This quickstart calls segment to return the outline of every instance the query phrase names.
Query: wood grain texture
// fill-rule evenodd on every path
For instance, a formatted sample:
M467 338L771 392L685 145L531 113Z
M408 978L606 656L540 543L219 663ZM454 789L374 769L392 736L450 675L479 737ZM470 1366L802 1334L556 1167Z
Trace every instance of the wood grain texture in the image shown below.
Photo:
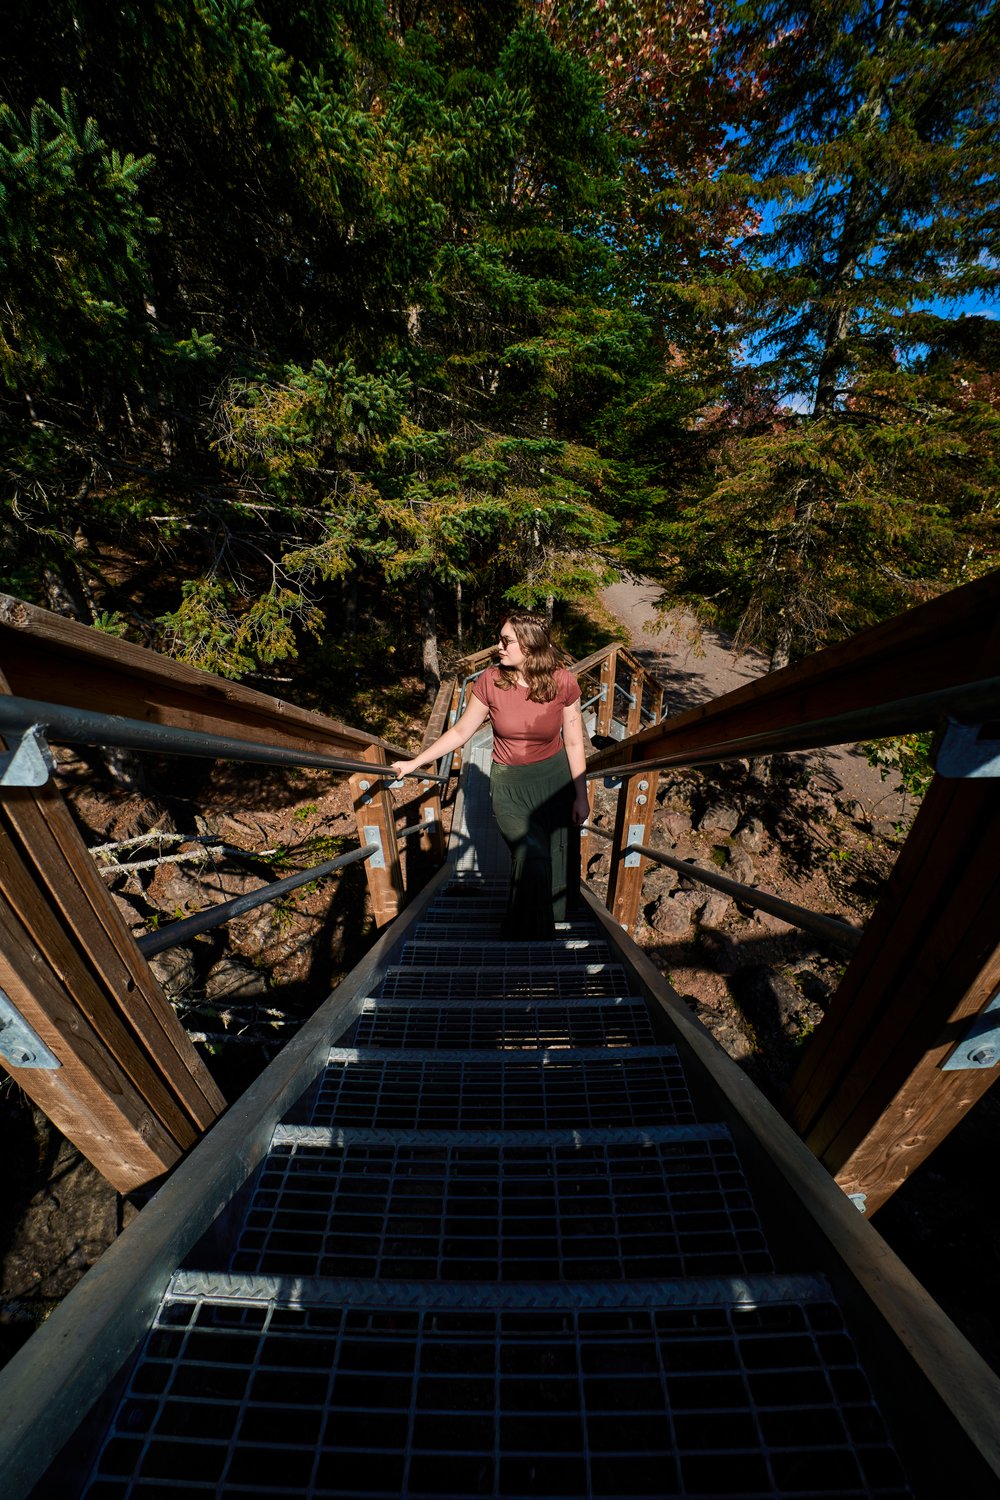
M74 707L296 749L342 753L355 758L366 747L377 745L392 760L404 753L380 738L256 690L197 669L5 595L0 595L0 662L14 694Z
M940 1065L973 1016L985 1008L1000 984L1000 800L995 779L946 780L938 775L931 784L858 949L791 1082L785 1102L787 1117L848 1191L865 1195L868 1211L873 1213L933 1150L988 1087L989 1073L942 1073ZM965 655L952 671L973 677L994 675L1000 666L1000 616L977 615L978 631L965 641ZM995 577L946 597L955 611L958 595L964 595L964 626L985 602L996 601Z
M48 1117L118 1190L125 1193L156 1179L177 1161L194 1134L190 1129L182 1144L167 1129L65 985L62 976L34 942L6 897L0 894L0 984L20 1014L62 1064L57 1070L3 1065ZM100 996L91 991L100 1024L109 1024L109 1018L101 1012Z
M650 862L641 856L635 866L627 867L625 863L625 849L630 825L642 826L639 842L648 843L656 803L657 773L627 778L621 786L618 797L607 899L607 906L613 918L624 930L631 931L636 925L645 874Z
M402 871L395 829L395 808L385 780L357 774L350 778L359 841L362 845L368 842L364 832L365 825L374 826L379 830L384 856L384 868L376 868L370 858L364 864L373 916L377 927L381 928L393 921L403 906L403 888ZM371 747L363 756L376 764L380 763L380 753L377 747Z
M50 784L41 789L15 791L5 798L3 812L24 862L32 865L45 890L50 910L57 912L83 960L91 967L99 983L142 1049L146 1050L198 1131L207 1128L225 1105L225 1099L174 1013L172 1006L139 951L119 909L95 865L58 790Z
M614 706L614 686L617 668L618 649L616 648L605 655L601 663L600 678L601 697L596 705L594 737L610 737Z

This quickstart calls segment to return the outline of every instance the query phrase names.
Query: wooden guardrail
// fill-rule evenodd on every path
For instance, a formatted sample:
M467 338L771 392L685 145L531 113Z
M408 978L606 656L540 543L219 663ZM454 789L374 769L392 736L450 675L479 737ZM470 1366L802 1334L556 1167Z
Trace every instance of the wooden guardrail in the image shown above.
M985 1063L960 1071L942 1070L974 1018L981 1018L1000 989L1000 809L996 781L977 774L951 779L935 776L885 890L823 1021L808 1045L785 1102L790 1119L845 1190L869 1213L874 1212L992 1084L997 1072ZM590 777L614 773L621 777L607 905L626 929L636 920L645 861L626 846L648 844L660 770L921 731L944 721L949 710L986 725L985 736L1000 739L1000 679L1000 574L992 574L807 659L601 749L587 762Z
M43 787L5 786L0 811L0 988L58 1065L41 1067L0 1059L22 1088L114 1186L124 1193L148 1184L172 1168L227 1103L189 1040L103 881L58 789L50 780ZM380 766L405 754L381 738L183 664L0 594L0 693L195 734L212 736L289 755L339 756ZM353 776L359 827L377 827L380 858L365 861L370 897L377 926L392 921L403 901L403 878L392 797L385 776ZM443 852L438 785L428 780L421 789L421 842L433 853Z

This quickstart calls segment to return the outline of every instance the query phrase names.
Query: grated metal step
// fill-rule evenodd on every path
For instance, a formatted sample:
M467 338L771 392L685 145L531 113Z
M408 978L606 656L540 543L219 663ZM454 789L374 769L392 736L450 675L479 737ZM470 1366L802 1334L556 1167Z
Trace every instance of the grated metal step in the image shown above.
M559 1002L539 1002L517 1006L489 1000L444 1006L419 1005L376 1000L366 1002L352 1041L363 1047L481 1049L576 1047L619 1047L652 1043L654 1039L646 1007L640 1001L617 997L598 1002L591 1000L569 1006Z
M456 1052L449 1061L436 1055L373 1050L368 1059L333 1064L320 1075L316 1088L291 1110L289 1122L417 1129L513 1129L685 1123L695 1118L676 1050L652 1048L635 1057L636 1048L607 1052L555 1050L540 1054L513 1052L472 1056Z
M474 940L489 944L500 943L499 930L503 912L499 910L495 915L470 913L469 920L458 921L453 915L450 919L443 915L434 920L422 922L420 926L420 940L437 944L467 944ZM590 919L574 920L554 923L558 941L573 939L593 942L599 940L598 928Z
M437 941L432 937L419 936L404 945L400 958L401 965L436 968L471 967L504 970L510 967L533 968L610 962L612 953L605 942L588 938L567 938L550 942L514 943L495 941L481 941L474 945L461 941Z
M363 1008L350 1046L331 1049L329 1064L275 1132L225 1272L177 1272L85 1491L89 1500L382 1497L563 1497L895 1497L909 1493L831 1292L822 1277L777 1275L729 1131L697 1121L676 1049L655 1045L648 1013L588 917L550 943L501 943L490 936L505 906L506 885L473 876L451 883Z
M512 1000L580 999L619 996L627 992L628 982L624 968L619 964L601 962L575 965L570 969L541 964L531 965L522 953L520 962L504 969L420 968L413 966L390 968L376 991L376 998L422 1001L485 999Z
M731 1140L725 1132L698 1139L689 1129L653 1140L637 1131L631 1141L583 1145L568 1132L557 1144L473 1144L456 1135L449 1144L352 1144L348 1138L326 1145L297 1142L276 1145L265 1162L231 1262L234 1270L308 1276L489 1281L676 1277L770 1271L773 1265Z
M306 1284L290 1299L284 1279L181 1277L163 1306L100 1456L87 1500L168 1493L245 1500L251 1495L338 1497L605 1496L904 1496L906 1485L839 1312L822 1283L757 1277L741 1284L642 1284L643 1303L628 1285L565 1287L540 1310L537 1287L444 1288L429 1302L423 1289L364 1283Z

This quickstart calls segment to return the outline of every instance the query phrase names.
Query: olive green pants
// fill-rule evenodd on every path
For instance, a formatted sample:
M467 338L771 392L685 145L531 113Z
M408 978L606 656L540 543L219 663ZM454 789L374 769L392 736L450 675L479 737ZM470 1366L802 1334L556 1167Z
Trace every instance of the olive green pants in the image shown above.
M565 921L579 897L579 829L571 823L575 791L565 751L540 762L511 766L494 763L491 770L491 802L496 822L512 857L507 907L500 936L508 941L553 939L555 921Z

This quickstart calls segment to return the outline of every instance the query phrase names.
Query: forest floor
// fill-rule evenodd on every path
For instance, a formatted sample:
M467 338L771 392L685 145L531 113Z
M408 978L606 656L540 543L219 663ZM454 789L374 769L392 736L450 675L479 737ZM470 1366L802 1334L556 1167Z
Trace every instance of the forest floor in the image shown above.
M765 788L741 765L661 777L653 841L790 900L863 923L890 868L911 810L855 747L779 759ZM91 769L67 757L59 764L63 788L93 844L141 838L157 830L178 836L163 849L134 847L119 857L135 862L171 850L183 859L107 877L135 933L332 856L356 836L347 785L306 770L279 782L225 765L186 775L182 797L158 798L105 786L95 796ZM168 950L153 965L229 1099L234 1099L372 942L362 870L356 865L341 874L332 903L329 886L306 887L280 906L261 908L183 950ZM843 954L763 914L754 915L660 866L646 876L639 940L703 1023L771 1098L778 1098L844 967ZM4 1148L5 1192L0 1203L0 1364L13 1354L136 1213L135 1205L120 1198L7 1078L0 1086L0 1138ZM1000 1213L985 1192L1000 1131L1000 1091L994 1090L877 1215L875 1225L993 1366L1000 1371L1000 1325L983 1290L1000 1275ZM671 713L728 690L765 671L763 658L735 653L725 638L676 613L654 625L655 585L624 578L605 592L599 618L588 623L604 640L612 624L665 684ZM603 895L608 855L602 844L588 854L588 879ZM419 714L396 730L403 744L418 744L423 722ZM597 823L613 817L612 794L598 794Z

